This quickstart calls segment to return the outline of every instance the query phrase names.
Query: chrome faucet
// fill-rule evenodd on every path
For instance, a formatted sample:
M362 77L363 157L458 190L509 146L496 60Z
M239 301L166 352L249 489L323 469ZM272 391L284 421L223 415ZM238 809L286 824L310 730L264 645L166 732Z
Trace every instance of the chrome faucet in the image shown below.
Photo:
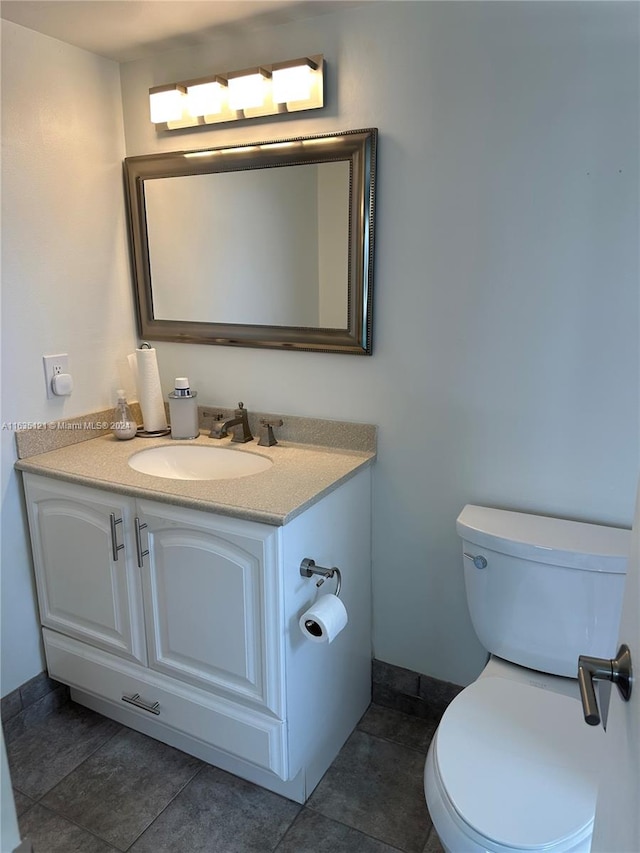
M238 407L234 412L234 417L227 420L214 421L212 425L209 437L215 439L220 439L228 435L228 430L231 429L232 433L231 442L245 443L253 440L253 436L250 430L248 418L248 413L242 402L238 402Z

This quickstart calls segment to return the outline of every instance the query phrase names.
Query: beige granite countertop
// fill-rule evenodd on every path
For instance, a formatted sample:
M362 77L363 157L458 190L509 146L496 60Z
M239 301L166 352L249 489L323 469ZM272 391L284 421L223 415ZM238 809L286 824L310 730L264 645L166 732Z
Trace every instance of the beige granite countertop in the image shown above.
M20 470L133 496L279 526L285 524L375 459L375 452L316 446L283 441L272 447L259 447L256 441L245 444L230 444L230 439L215 441L214 447L229 447L229 452L256 453L271 459L274 465L265 472L234 479L186 481L153 476L135 472L127 463L128 458L142 449L162 445L191 444L211 446L214 441L203 431L198 439L177 442L167 438L135 438L129 441L120 441L109 434L18 460L14 466Z

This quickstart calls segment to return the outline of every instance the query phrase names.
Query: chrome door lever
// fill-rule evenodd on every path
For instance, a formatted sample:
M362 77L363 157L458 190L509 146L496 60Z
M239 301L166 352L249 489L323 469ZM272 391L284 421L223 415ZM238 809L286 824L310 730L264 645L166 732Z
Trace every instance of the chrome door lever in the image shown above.
M616 684L624 701L629 701L632 688L632 669L630 648L623 643L619 648L616 659L597 658L584 655L579 655L578 670L578 680L585 721L590 725L596 726L600 724L601 719L593 684L593 680L607 680Z

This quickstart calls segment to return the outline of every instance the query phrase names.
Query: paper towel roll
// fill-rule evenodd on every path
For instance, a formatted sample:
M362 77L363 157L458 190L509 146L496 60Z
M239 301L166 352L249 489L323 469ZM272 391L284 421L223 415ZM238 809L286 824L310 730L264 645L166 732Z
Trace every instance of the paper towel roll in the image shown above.
M167 423L160 381L155 348L138 348L136 351L137 379L139 402L142 414L144 431L153 432L166 429Z
M342 601L334 594L321 595L312 606L299 619L300 628L304 636L313 642L320 643L331 643L347 624L348 620L347 611Z
M137 355L136 353L132 353L127 356L127 359L131 374L133 384L135 391L134 398L139 401L138 382Z

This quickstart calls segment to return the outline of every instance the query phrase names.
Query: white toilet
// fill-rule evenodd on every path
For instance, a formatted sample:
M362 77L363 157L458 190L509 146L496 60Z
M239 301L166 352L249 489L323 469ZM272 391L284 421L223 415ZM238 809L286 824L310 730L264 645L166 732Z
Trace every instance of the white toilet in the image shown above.
M446 853L512 853L526 851L586 853L590 850L597 786L596 774L605 735L602 726L588 726L584 720L577 682L578 655L615 658L630 532L626 530L468 505L457 518L457 531L463 541L465 584L470 613L477 636L492 656L480 676L449 704L430 746L425 767L425 790L428 810Z

